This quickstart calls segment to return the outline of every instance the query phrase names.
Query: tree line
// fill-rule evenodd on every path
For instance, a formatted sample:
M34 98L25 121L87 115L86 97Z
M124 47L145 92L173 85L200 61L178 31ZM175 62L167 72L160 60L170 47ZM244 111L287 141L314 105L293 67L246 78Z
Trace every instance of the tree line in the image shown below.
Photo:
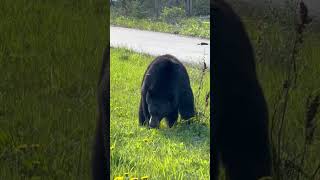
M195 16L210 16L209 0L110 0L111 8L115 8L122 14L126 16L135 16L139 18L146 17L156 17L156 18L160 16L164 9L169 8L178 8L183 10L186 17Z

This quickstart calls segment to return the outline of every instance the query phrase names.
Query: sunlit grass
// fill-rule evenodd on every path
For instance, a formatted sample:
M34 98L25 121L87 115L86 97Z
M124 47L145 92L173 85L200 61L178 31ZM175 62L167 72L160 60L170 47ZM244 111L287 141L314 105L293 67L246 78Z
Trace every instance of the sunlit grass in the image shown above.
M204 84L199 97L195 100L199 100L198 110L205 114L201 119L190 125L186 125L180 121L172 128L168 128L163 121L160 130L150 130L145 127L139 127L138 122L138 111L140 95L140 87L143 75L148 65L154 57L141 54L122 49L112 49L111 54L111 95L110 104L111 110L110 128L111 162L111 177L120 176L129 171L130 177L140 177L147 176L151 179L209 179L210 138L209 121L209 107L204 113L203 108L205 104L205 96L210 88L209 73L205 74ZM195 95L199 86L198 81L200 76L201 70L193 68L187 68L190 78L194 93Z

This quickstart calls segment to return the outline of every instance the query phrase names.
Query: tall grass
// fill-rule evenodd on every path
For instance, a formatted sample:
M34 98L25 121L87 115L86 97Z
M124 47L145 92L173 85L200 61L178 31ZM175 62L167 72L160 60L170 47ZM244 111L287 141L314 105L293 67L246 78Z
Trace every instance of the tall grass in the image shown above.
M80 1L76 0L64 1L40 1L2 0L0 7L0 112L0 179L90 179L90 157L96 117L96 85L103 49L107 41L108 26L107 7L107 2L101 4L97 1Z
M274 179L319 179L320 158L319 154L320 150L320 132L317 127L319 126L319 96L320 82L318 78L320 75L320 64L318 60L320 59L320 33L312 30L314 25L306 23L310 20L301 18L301 13L298 6L289 3L288 6L282 9L275 9L271 6L267 6L259 18L247 17L243 17L245 23L255 48L257 63L257 71L265 93L269 107L271 135L271 139L273 146L273 163Z

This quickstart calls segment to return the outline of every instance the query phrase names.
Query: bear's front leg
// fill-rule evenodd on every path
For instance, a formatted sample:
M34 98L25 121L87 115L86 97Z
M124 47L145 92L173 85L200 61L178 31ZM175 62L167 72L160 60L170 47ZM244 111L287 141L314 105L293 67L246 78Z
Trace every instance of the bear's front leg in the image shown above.
M186 88L181 91L179 98L179 111L182 119L186 120L192 118L190 117L194 117L195 113L194 98L193 93L191 88Z
M172 112L166 117L168 124L170 128L174 125L177 120L178 116L178 109L176 109L176 110Z

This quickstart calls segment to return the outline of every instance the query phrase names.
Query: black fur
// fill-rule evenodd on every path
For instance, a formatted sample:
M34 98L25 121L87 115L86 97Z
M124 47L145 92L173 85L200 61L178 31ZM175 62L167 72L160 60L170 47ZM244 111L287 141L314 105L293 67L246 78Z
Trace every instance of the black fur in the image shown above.
M94 180L104 180L108 179L109 171L110 173L109 167L109 163L107 160L107 154L106 150L109 146L106 143L106 137L109 133L108 123L110 116L110 111L109 113L110 106L109 102L110 94L109 90L110 84L109 76L110 58L110 49L109 44L104 51L102 63L102 66L98 83L97 99L98 103L98 116L96 128L96 132L94 148L92 159L92 171Z
M178 116L178 111L183 119L188 119L195 115L194 103L194 99L192 91L190 84L189 77L186 69L181 62L177 60L174 56L168 55L164 55L156 58L148 67L144 75L141 90L141 98L139 110L139 124L142 125L146 124L152 128L159 127L159 124L162 118L166 118L170 127L172 127L177 120Z
M212 95L213 99L211 104L213 118L211 123L213 131L212 140L213 149L211 170L214 175L213 179L218 179L218 175L219 163L222 162L226 171L227 177L232 180L255 180L262 177L271 175L271 161L268 134L268 114L266 102L256 74L253 50L247 34L240 19L234 12L229 5L222 0L211 0L211 27L212 31L211 40L212 44L211 49L212 55L212 71L211 75Z

